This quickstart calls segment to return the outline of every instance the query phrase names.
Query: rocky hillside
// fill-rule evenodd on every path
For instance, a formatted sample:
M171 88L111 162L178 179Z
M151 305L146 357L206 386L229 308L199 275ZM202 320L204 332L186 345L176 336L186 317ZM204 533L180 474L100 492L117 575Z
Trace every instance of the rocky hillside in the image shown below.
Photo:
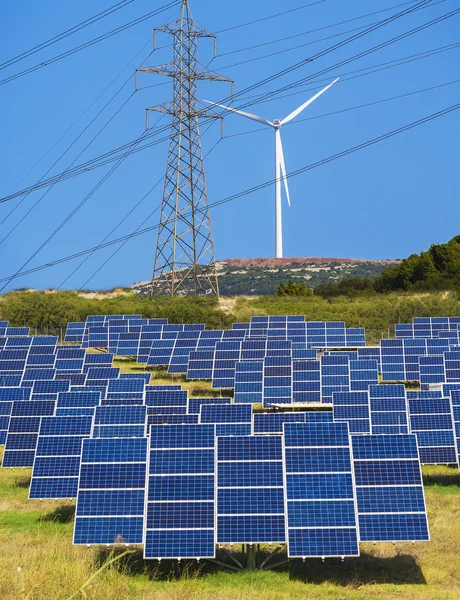
M313 288L320 284L336 282L346 277L360 277L373 278L379 275L387 268L398 263L397 261L379 261L339 258L331 258L305 257L303 258L263 259L231 259L218 262L217 267L221 295L226 296L251 295L265 295L274 294L281 280L286 281L290 279L295 281L306 282L309 287ZM150 281L135 283L132 288L141 295L149 293Z

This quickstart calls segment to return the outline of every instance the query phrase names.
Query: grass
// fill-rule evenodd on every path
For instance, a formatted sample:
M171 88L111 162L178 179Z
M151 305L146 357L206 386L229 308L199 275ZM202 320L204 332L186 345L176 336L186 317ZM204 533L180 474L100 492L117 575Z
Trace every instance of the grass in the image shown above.
M70 502L34 501L27 499L30 470L0 470L0 539L2 554L0 565L0 595L1 599L60 600L68 599L89 581L88 585L74 597L100 599L115 597L119 600L134 598L144 600L233 600L241 598L252 600L346 600L363 599L378 600L402 598L418 600L448 600L460 598L460 474L455 468L428 466L423 468L431 537L430 543L362 545L360 559L329 560L324 563L318 560L294 561L273 571L251 572L231 572L212 563L177 566L173 563L144 561L140 548L118 559L117 554L126 551L122 549L112 554L105 547L89 548L72 546L74 504ZM116 561L107 567L106 561L116 557Z

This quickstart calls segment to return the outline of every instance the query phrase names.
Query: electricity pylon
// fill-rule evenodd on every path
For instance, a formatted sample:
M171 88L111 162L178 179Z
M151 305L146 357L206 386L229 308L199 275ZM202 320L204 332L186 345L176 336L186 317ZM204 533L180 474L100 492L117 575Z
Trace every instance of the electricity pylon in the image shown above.
M219 294L213 242L199 125L199 118L222 118L212 111L198 108L197 95L197 85L200 80L234 82L198 64L196 56L199 37L216 37L197 24L193 19L187 0L183 0L179 16L176 21L155 29L154 36L154 48L158 31L173 35L173 62L159 67L140 68L136 71L172 77L173 81L173 101L147 109L147 128L149 111L172 115L172 123L166 172L151 291L154 295Z

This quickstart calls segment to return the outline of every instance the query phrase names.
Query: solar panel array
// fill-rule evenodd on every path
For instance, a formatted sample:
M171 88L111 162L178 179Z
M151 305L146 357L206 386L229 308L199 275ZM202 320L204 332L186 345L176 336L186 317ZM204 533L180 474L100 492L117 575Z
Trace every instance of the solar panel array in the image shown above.
M236 323L231 330L205 330L204 325L169 325L165 319L144 319L139 315L89 316L85 323L69 323L65 340L75 346L58 346L54 336L31 336L28 328L12 328L0 321L0 442L5 444L3 467L32 467L30 499L77 498L74 544L143 544L145 558L214 558L216 544L286 543L289 557L358 556L360 541L386 542L429 540L420 464L458 464L460 433L460 318L422 319L396 327L396 340L382 340L379 347L365 347L364 329L347 328L343 322L306 322L304 317L253 317L249 323ZM123 373L112 364L115 356L135 357L149 366L163 366L190 379L209 380L215 389L234 389L234 394L209 398L191 398L180 385L150 386L151 373ZM408 392L398 381L419 380L425 391ZM273 412L254 412L254 404L259 404Z

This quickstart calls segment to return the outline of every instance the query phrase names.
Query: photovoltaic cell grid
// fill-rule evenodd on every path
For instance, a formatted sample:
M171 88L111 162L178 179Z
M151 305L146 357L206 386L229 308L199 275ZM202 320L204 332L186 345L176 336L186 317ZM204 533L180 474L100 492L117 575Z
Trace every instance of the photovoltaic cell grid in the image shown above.
M404 434L409 433L409 426L405 386L401 384L371 385L369 389L371 417L371 428L372 434Z
M267 356L264 360L263 383L263 406L267 407L278 404L292 404L292 398L293 394L292 389L292 360L291 356Z
M74 544L113 544L118 543L139 544L143 543L144 503L145 498L146 476L147 438L119 438L101 439L84 439L83 444L74 529Z
M231 397L212 397L208 398L188 398L188 404L187 413L192 414L200 414L200 407L207 404L222 405L228 405L232 403Z
M83 439L90 437L92 425L92 416L62 417L55 416L51 417L43 417L41 420L29 494L29 499L76 498L77 495L82 443Z
M198 425L164 425L151 427L149 442L148 477L145 522L144 557L148 559L173 558L215 558L216 535L214 514L215 510L215 426L210 424Z
M337 422L344 421L348 423L350 433L355 434L371 434L369 391L359 391L357 392L333 392L333 419Z
M353 472L348 427L347 423L284 423L284 459L286 499L288 558L359 556L358 533Z
M251 436L217 437L217 543L281 543L285 541L285 520L282 460L282 436L278 435L269 436Z
M240 360L241 350L241 341L225 341L216 343L214 363L213 370L212 387L217 389L222 388L227 389L234 388L235 382L235 373L236 363Z
M188 405L188 392L185 390L155 390L147 389L145 396L145 403L148 408L148 414L186 414Z
M283 413L254 413L253 420L254 434L283 434L283 423L302 422L306 422L306 413L302 412Z
M252 432L252 404L241 404L219 405L212 404L208 405L201 405L200 410L200 423L205 424L216 424L216 436L233 436L250 435Z
M376 360L350 360L350 391L363 391L368 392L370 385L378 384L378 364Z
M350 362L348 356L338 355L321 356L321 398L323 403L332 403L332 397L334 392L344 392L350 390Z
M460 390L452 390L451 393L451 397L452 409L454 424L454 428L456 440L457 452L457 456L460 457ZM460 469L460 463L459 466Z
M137 437L144 437L146 433L147 410L146 406L132 405L121 406L104 406L96 407L95 412L93 429L90 436L94 438Z
M29 468L33 467L35 453L40 425L41 417L49 416L53 416L55 408L55 401L24 401L20 400L13 403L2 463L2 467L25 467Z
M395 325L396 339L407 338L436 338L440 332L458 330L460 325L460 317L414 317L412 324L399 324Z
M424 394L424 397L415 397L422 392L408 392L408 402L410 425L410 432L416 434L421 464L458 464L458 458L455 437L455 431L450 398L428 397L429 392Z
M309 403L314 402L321 403L321 362L314 360L293 360L292 364L293 388L293 403Z
M449 341L444 339L435 339L412 339L381 340L382 381L416 381L420 380L420 361L422 357L441 355L449 351Z
M364 542L382 542L429 541L428 525L416 436L413 434L390 435L352 436L352 442L359 522L360 540Z

